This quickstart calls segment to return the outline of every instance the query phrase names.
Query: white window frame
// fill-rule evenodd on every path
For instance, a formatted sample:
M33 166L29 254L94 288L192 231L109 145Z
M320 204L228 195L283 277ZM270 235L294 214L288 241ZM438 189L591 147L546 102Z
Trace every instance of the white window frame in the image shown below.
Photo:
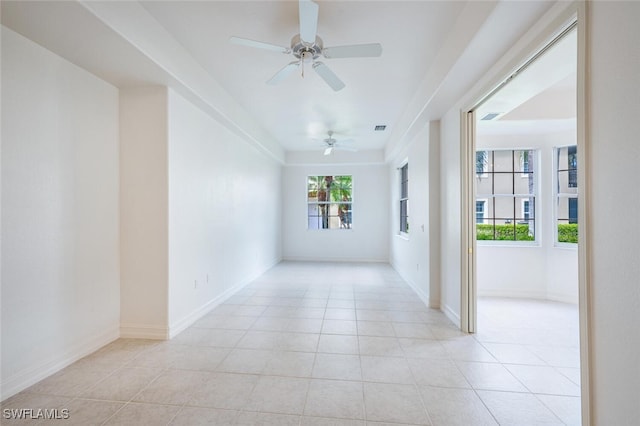
M529 212L529 216L531 216L531 206L528 207L528 209L525 209L525 205L531 201L528 199L521 199L521 210L523 219L528 220L530 219L526 218L525 211L526 210L530 211Z
M487 217L488 205L488 199L486 198L476 198L476 207L475 216L476 224L487 224L484 221ZM477 211L477 203L480 202L484 203L483 215L483 222L477 222L477 216L478 218Z
M399 220L399 229L398 233L402 236L407 237L409 233L409 213L408 209L409 203L409 180L408 161L404 161L398 169L399 189L399 200L398 204ZM403 223L402 206L405 202L406 220L406 226L403 230ZM406 167L406 195L404 198L403 195L404 184L403 177L403 171Z
M524 173L524 159L522 158L518 161L520 161L520 165L523 172L523 173L520 174L521 178L528 178L529 174L530 173ZM534 149L522 149L522 151L534 151L538 152L540 150ZM531 167L530 163L532 162L528 161L528 165L527 169L529 169ZM535 160L534 163L535 165Z
M553 192L554 196L553 209L553 224L554 246L557 247L577 249L578 244L569 242L560 242L559 239L558 227L559 223L559 203L561 198L567 199L567 203L570 198L578 199L578 194L568 193L563 193L559 192L558 172L560 168L558 151L561 149L568 148L572 146L578 146L575 144L568 144L570 145L555 146L552 151L553 177ZM580 222L580 216L578 216L578 227ZM580 169L576 169L578 174Z
M353 213L354 197L353 178L353 174L334 174L332 175L324 174L322 175L307 175L305 184L305 188L307 224L306 227L307 231L345 231L353 229ZM325 176L347 176L351 177L351 193L350 191L351 201L345 202L323 201L325 202L317 201L309 201L309 178L314 177L323 177ZM348 216L349 220L348 226L344 227L341 218L340 221L340 226L336 228L324 228L320 227L314 228L309 227L309 206L332 205L340 205L343 204L349 204ZM331 219L331 215L329 219Z
M514 189L514 194L491 194L475 193L475 201L486 200L485 207L484 224L487 224L487 214L490 201L496 198L506 197L515 199L522 198L522 201L528 201L531 196L536 200L540 200L539 190L540 186L540 161L541 151L539 148L519 147L500 147L496 148L478 148L477 151L486 151L490 153L496 151L534 151L535 156L533 173L535 180L535 187L534 194L523 194L515 193L515 186ZM540 223L539 215L537 214L538 202L534 202L533 211L531 209L529 214L533 213L533 231L536 239L530 241L516 240L476 240L476 244L485 245L526 246L538 246L541 244ZM515 179L519 174L528 177L529 173L521 173L516 170L511 170ZM489 178L490 172L479 174L476 173L476 178ZM515 216L512 220L517 223L517 211ZM487 163L491 164L492 158L488 157ZM492 215L495 217L495 210ZM474 165L478 162L474 161Z

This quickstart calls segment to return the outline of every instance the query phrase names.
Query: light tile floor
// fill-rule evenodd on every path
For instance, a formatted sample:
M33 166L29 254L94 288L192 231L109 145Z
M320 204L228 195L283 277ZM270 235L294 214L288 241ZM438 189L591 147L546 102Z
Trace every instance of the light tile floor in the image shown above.
M70 418L54 424L95 425L422 425L474 425L580 424L577 309L565 304L495 298L479 300L479 334L461 334L440 311L428 309L388 264L282 263L263 275L169 342L120 339L2 403L2 409L69 409ZM40 424L44 421L13 421L2 418L2 424Z

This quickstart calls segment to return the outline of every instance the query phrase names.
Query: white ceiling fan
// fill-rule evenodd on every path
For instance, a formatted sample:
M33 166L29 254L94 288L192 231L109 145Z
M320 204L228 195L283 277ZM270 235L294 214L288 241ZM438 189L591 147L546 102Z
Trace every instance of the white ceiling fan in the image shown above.
M355 141L352 139L346 139L338 140L333 137L334 131L328 131L328 137L322 140L325 146L324 152L324 156L332 154L334 150L339 150L346 151L357 152L357 149L346 145L353 143Z
M325 47L321 38L316 35L317 29L319 5L311 0L299 0L299 20L300 32L291 39L291 47L285 47L254 40L232 36L230 42L241 45L280 52L286 54L291 54L296 58L275 74L267 83L273 85L277 84L298 68L302 68L302 76L304 76L304 64L310 64L317 74L335 91L341 90L345 85L330 68L317 59L322 56L327 59L340 58L367 57L377 57L381 55L383 49L379 43Z

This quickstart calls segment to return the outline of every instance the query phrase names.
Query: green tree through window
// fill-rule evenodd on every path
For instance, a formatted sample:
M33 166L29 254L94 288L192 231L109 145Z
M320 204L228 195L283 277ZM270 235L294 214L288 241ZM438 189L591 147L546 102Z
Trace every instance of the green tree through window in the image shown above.
M338 176L308 176L307 183L308 223L308 229L351 229L352 225L352 175L340 175Z

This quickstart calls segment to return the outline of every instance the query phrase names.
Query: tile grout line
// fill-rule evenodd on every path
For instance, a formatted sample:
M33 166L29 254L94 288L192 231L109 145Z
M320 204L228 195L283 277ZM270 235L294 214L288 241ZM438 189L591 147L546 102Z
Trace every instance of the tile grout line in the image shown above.
M319 346L321 333L323 325L321 323L321 329L318 335L318 340L316 343L316 350L314 353L314 359L312 365L308 384L302 409L302 412L298 424L301 425L303 417L304 417L308 402L309 396L310 391L313 378L313 372L315 368ZM322 320L324 324L324 319L326 315L326 311L328 304L328 297L325 305L324 312Z
M281 305L281 303L290 303L291 301L278 302L278 298L289 298L300 299L295 307L296 311L303 307L301 301L314 288L314 284L307 284L302 297L292 295L300 294L297 286L292 288L288 287L284 279L280 279L282 287L279 291L275 284L271 284L263 292L254 297L271 297L270 304L264 305L256 305L264 308L259 316L245 315L254 319L248 327L241 329L214 327L199 327L195 325L190 326L197 329L242 331L239 338L231 345L223 347L230 350L217 363L212 373L217 373L245 375L255 375L259 379L263 377L297 378L307 380L308 384L301 413L298 424L302 423L309 401L311 386L314 380L313 373L318 361L318 354L321 354L319 344L323 335L345 336L345 334L331 334L323 333L324 322L327 318L327 309L353 309L355 316L356 333L355 333L360 369L360 381L364 422L368 421L364 391L367 383L393 384L394 378L385 379L393 383L382 381L365 381L362 367L363 353L362 355L361 337L388 337L386 336L363 336L358 323L362 322L358 313L358 301L361 297L365 297L364 301L371 302L364 305L370 309L362 308L361 311L378 311L386 313L395 313L406 312L399 309L404 307L410 311L412 315L395 315L384 321L371 321L390 324L394 335L389 337L393 337L399 345L401 355L389 357L387 354L383 355L378 354L369 356L382 356L386 358L403 359L411 375L413 387L418 394L423 408L429 421L432 422L431 416L419 388L417 376L409 364L410 359L423 359L409 357L406 348L401 344L396 324L413 324L417 327L426 327L432 332L432 338L424 338L418 337L410 339L425 340L439 342L446 355L446 359L453 363L459 374L470 384L461 369L462 362L499 365L507 371L510 376L523 386L529 392L522 392L505 390L485 389L494 392L503 392L507 394L526 394L533 395L540 404L553 413L553 415L562 421L559 415L541 400L541 396L546 394L535 394L517 377L506 367L513 365L529 365L514 363L502 363L485 344L490 342L477 340L477 336L473 336L474 342L478 343L480 348L488 352L497 362L477 361L473 359L467 361L454 359L456 351L451 352L447 347L442 346L442 342L456 341L454 337L447 338L448 334L447 329L433 333L433 327L445 327L436 317L430 320L437 322L430 323L428 315L418 315L423 310L415 310L408 298L400 297L402 293L396 290L394 286L390 287L385 284L384 288L392 290L393 295L399 295L389 301L390 305L385 306L381 299L381 287L376 286L370 300L360 283L348 284L348 280L341 284L350 287L349 292L353 298L353 308L334 307L329 308L331 300L342 301L333 305L344 306L347 299L343 299L345 292L335 294L338 298L331 298L331 290L338 287L337 283L332 285L326 297L318 298L324 301L324 310L322 318L310 318L320 320L320 330L316 333L300 331L280 330L255 330L251 328L261 319L279 318L288 324L293 324L308 319L301 316L264 316L270 307L282 308L284 313L287 308L295 308L288 305ZM271 358L282 352L301 353L314 353L313 360L311 364L311 371L308 377L300 377L296 375L282 374L266 374L264 366L260 373L219 371L219 367L232 356L232 352L238 349L253 351L269 351ZM250 331L257 331L276 334L280 333L313 334L317 335L314 351L282 349L277 345L269 349L253 348L241 348L237 345L248 335ZM159 351L159 347L141 350L129 359L95 383L89 386L84 390L85 394L91 390L96 388L127 368L146 368L142 366L129 365L134 360L139 359ZM182 368L174 368L167 366L159 369L159 373L103 422L104 425L129 405L137 402L133 400L147 389L161 377L169 371L173 372L183 370L203 374L211 370L193 370ZM498 419L478 392L486 390L481 388L470 385L470 389L494 419ZM188 406L189 400L181 404L166 404L139 402L146 405L168 405L179 407L177 411L168 422L174 421L179 414ZM570 382L575 383L567 374L572 372L567 370L563 374L559 367L551 365L548 361L543 360L545 368L549 368ZM122 401L112 401L105 399L84 398L80 396L70 397L68 404L80 400L90 400L122 403ZM181 345L194 348L221 348L218 346L213 346L198 344L190 344L174 343L174 345ZM247 307L252 305L245 304L249 300L241 300L240 303L230 305ZM233 410L237 414L243 412L255 412L247 409L246 404L243 410ZM435 388L460 389L456 387L436 386L426 385ZM550 396L565 396L569 398L576 398L572 396L549 393ZM252 385L250 395L255 391L258 381ZM325 380L348 381L345 379L335 378ZM413 333L408 326L407 333ZM254 411L259 413L262 412L267 413L270 411ZM428 362L429 358L425 358L423 362ZM319 417L310 415L307 417ZM205 406L204 408L215 408ZM538 365L531 365L538 368ZM378 332L374 329L374 334ZM257 291L253 290L253 294ZM419 321L416 319L424 319Z
M124 410L129 404L134 403L133 399L146 389L153 383L157 381L164 373L169 368L165 368L161 369L160 373L152 380L145 386L136 393L127 401L116 411L103 422L102 421L101 425L105 425L120 412Z

